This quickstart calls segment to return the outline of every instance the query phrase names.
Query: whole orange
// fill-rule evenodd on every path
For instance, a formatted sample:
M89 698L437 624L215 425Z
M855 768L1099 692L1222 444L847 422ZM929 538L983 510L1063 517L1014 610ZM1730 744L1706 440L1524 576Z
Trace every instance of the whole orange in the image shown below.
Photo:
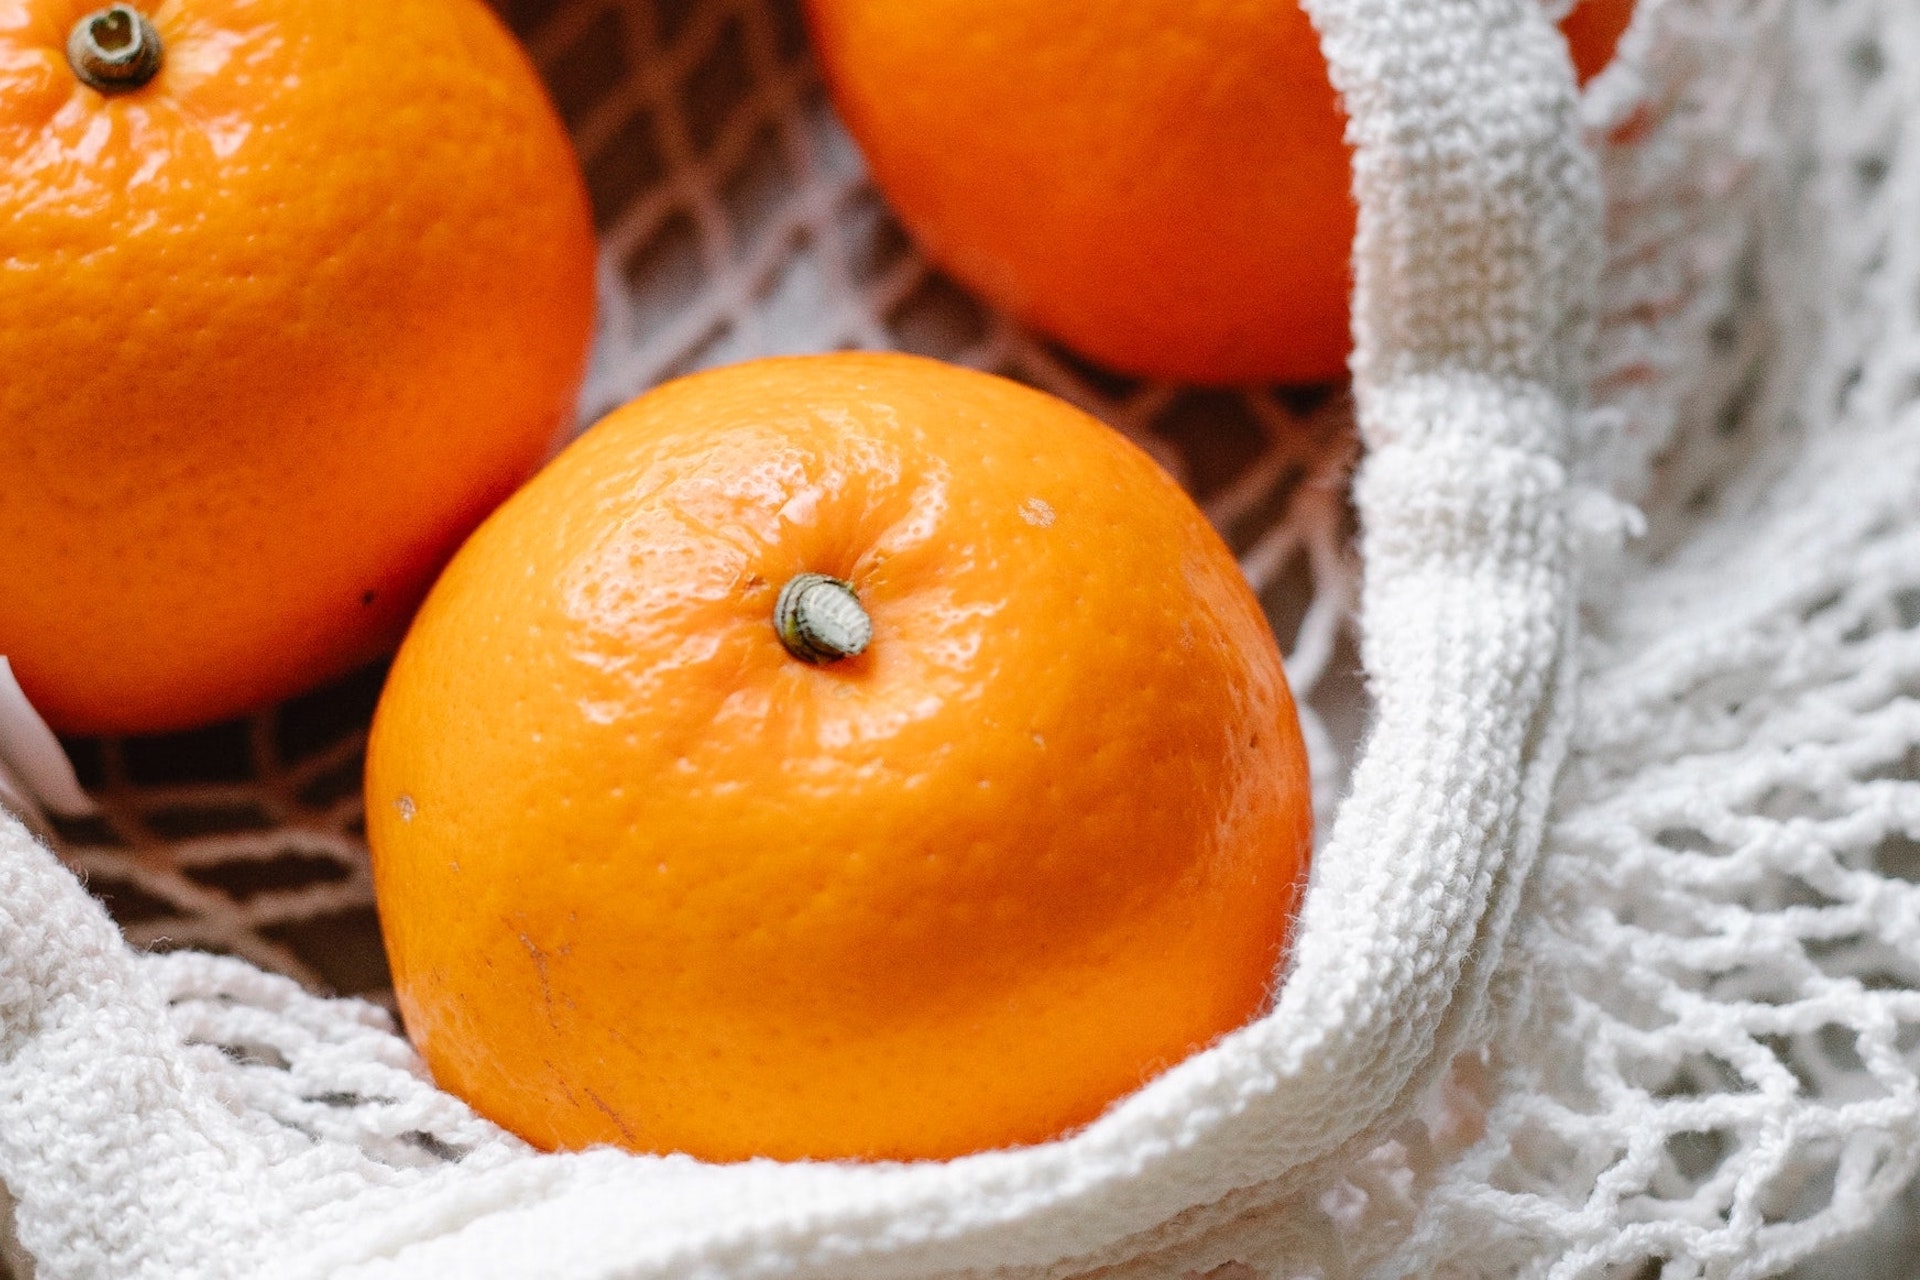
M521 50L480 0L170 0L93 19L86 0L0 0L0 517L0 643L31 699L66 731L152 731L211 720L283 696L390 647L438 567L479 519L536 467L571 409L592 321L593 228L570 144ZM67 52L76 27L124 53L136 27L142 17L161 54L149 79L90 87Z
M942 1157L1059 1135L1265 1006L1310 849L1310 817L1302 742L1273 637L1233 558L1182 491L1125 439L1056 399L1000 379L908 356L846 355L763 361L694 376L656 390L596 426L484 524L435 586L402 647L375 718L366 781L375 882L400 1008L438 1083L547 1149L602 1143L709 1158ZM774 627L786 585L807 572L838 580L871 629L865 651L829 662L796 658Z
M874 181L930 257L983 296L1091 358L1122 371L1204 382L1319 381L1343 377L1348 351L1349 258L1355 220L1345 125L1313 28L1293 0L808 0L814 42L840 114L865 153ZM1584 0L1568 30L1583 70L1603 64L1631 11L1632 0Z

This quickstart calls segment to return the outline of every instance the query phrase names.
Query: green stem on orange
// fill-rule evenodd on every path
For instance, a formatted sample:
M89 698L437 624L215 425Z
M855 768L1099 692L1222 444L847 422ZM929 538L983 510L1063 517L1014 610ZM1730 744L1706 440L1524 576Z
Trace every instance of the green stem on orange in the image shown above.
M127 4L115 4L82 17L69 34L66 53L71 69L84 83L104 94L128 92L142 87L154 78L163 64L164 50L158 33L144 14Z
M784 584L774 604L774 627L785 648L796 658L811 663L825 663L855 656L864 651L872 639L872 623L849 583L818 573L800 573Z

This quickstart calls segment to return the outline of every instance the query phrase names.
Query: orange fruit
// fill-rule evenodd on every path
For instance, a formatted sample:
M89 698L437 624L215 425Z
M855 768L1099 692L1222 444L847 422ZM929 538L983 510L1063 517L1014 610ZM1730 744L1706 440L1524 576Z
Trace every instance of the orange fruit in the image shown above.
M1632 18L1635 0L1575 0L1574 8L1561 20L1560 28L1568 43L1577 81L1583 84L1604 69L1612 59L1616 47Z
M1310 817L1302 742L1273 637L1233 558L1182 491L1124 438L1054 398L997 378L902 355L844 355L762 361L698 375L659 388L600 423L489 519L451 562L404 641L375 717L365 783L376 888L400 1009L437 1082L542 1148L605 1144L714 1159L945 1156L1057 1136L1266 1005L1310 847ZM811 625L866 617L871 641L859 655L815 663L790 654L774 624L787 583L808 572L839 581Z
M1201 382L1320 381L1343 377L1348 352L1349 259L1355 220L1345 126L1312 25L1295 2L1234 0L808 0L813 39L839 112L864 152L875 183L932 260L1022 321L1115 370ZM1604 63L1633 0L1586 0L1573 18L1574 57L1584 69Z
M165 730L218 718L283 696L390 648L437 568L478 520L538 465L571 408L591 327L594 240L584 191L568 141L525 56L480 0L160 0L141 14L162 52L151 78L90 87L68 55L70 36L95 30L86 0L0 0L0 361L0 644L32 700L58 728L80 732ZM124 54L139 30L125 12L100 18L96 41Z

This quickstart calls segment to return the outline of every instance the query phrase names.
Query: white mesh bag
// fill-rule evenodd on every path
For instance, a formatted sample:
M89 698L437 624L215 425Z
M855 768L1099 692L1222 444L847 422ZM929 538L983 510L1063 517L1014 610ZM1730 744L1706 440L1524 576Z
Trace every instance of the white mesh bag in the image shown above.
M1577 98L1562 43L1536 0L1309 0L1357 143L1356 350L1352 402L1131 384L1083 367L969 301L891 237L810 72L789 5L757 0L575 0L509 5L575 129L603 227L603 326L583 419L673 372L765 351L901 345L1019 374L1087 404L1149 446L1200 494L1274 612L1305 707L1326 831L1276 1007L1057 1143L928 1165L702 1164L681 1157L535 1153L435 1090L379 1003L324 994L381 987L343 962L369 902L353 787L363 720L303 701L195 742L231 769L177 778L152 743L73 744L98 810L84 817L54 743L0 684L0 785L40 832L0 817L0 1177L15 1199L14 1267L66 1277L1136 1277L1762 1275L1811 1257L1866 1275L1868 1253L1832 1254L1848 1236L1899 1251L1897 1201L1920 1162L1920 129L1920 10L1908 0L1644 0L1617 64ZM1343 549L1348 404L1358 421L1359 578ZM1370 718L1359 740L1342 620L1356 613Z

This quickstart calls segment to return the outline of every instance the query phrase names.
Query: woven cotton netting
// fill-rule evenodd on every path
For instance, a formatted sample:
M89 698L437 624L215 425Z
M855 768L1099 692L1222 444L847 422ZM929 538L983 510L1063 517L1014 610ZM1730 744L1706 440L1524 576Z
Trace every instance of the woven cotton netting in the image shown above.
M1906 0L1645 0L1618 64L1590 88L1581 111L1606 190L1604 259L1589 386L1574 462L1584 578L1578 708L1541 841L1477 1015L1377 1124L1289 1175L1222 1179L1237 1190L1115 1243L996 1274L1250 1277L1364 1274L1746 1276L1812 1263L1832 1275L1896 1274L1910 1250L1900 1200L1920 1157L1920 9ZM1022 332L929 269L891 224L824 101L793 6L761 0L525 2L506 7L545 71L578 143L602 230L602 332L581 421L676 372L766 352L897 346L1012 374L1083 404L1142 443L1196 493L1266 601L1304 708L1323 829L1337 808L1366 715L1349 625L1357 591L1344 484L1356 452L1344 393L1202 392L1115 379ZM306 1242L342 1230L387 1191L446 1189L352 1254L356 1275L403 1274L403 1246L611 1167L541 1160L429 1087L391 1025L358 819L360 749L379 673L372 671L250 721L167 740L70 743L99 815L50 821L50 836L139 947L171 952L142 963L192 1064L265 1154L206 1165L211 1182L329 1149L291 1202ZM832 1274L803 1237L744 1233L727 1247L654 1263L649 1275ZM502 1237L492 1275L558 1275L568 1240ZM67 1216L40 1206L37 1229L64 1243L60 1275L90 1275L80 1203ZM702 1171L669 1161L647 1184L652 1210L697 1187ZM942 1258L901 1228L899 1274L935 1274ZM188 1240L173 1255L180 1274L218 1274ZM96 1153L107 1177L147 1157L107 1146ZM896 1275L878 1249L840 1274Z
M1678 430L1645 489L1650 528L1632 557L1590 583L1582 706L1514 961L1528 991L1489 1052L1484 1135L1440 1175L1411 1255L1476 1273L1635 1274L1738 1276L1767 1274L1880 1218L1869 1237L1823 1255L1822 1275L1914 1275L1920 1252L1898 1197L1920 1163L1920 372L1920 7L1866 0L1668 4L1629 53L1642 66L1601 85L1587 107L1605 142L1610 249L1596 371L1595 468L1636 494L1635 461Z

